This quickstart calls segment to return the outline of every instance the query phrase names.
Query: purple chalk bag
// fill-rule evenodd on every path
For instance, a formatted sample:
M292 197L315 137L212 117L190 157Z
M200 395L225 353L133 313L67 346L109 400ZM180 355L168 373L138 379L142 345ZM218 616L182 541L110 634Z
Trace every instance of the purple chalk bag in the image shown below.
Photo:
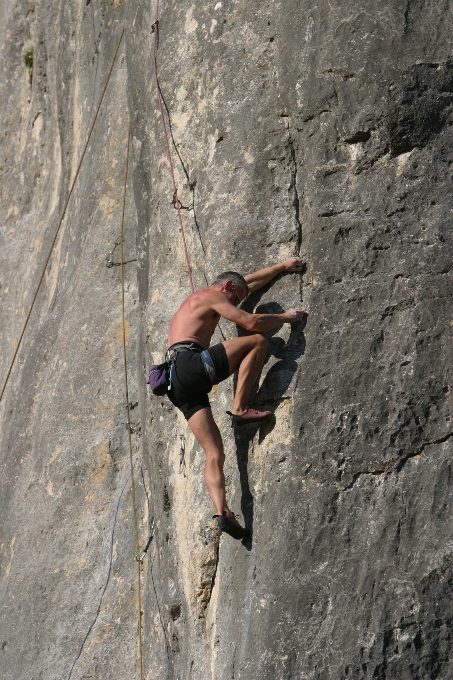
M154 395L158 396L162 396L166 394L170 384L169 375L169 364L165 362L158 365L151 365L148 372L149 378L148 382Z

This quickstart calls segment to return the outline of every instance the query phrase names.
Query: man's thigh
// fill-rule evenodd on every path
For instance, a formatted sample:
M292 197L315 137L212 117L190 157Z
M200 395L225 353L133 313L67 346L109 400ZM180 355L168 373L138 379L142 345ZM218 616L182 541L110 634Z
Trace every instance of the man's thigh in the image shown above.
M199 410L188 419L188 423L194 435L204 450L211 452L215 449L219 449L223 451L223 446L220 431L214 420L210 406Z
M222 342L228 358L229 366L229 373L230 375L237 371L242 361L247 354L259 344L263 341L263 337L258 334L244 336L230 339Z
M200 410L208 408L210 409L209 398L207 393L199 393L189 396L185 393L179 392L173 388L167 393L169 399L182 413L186 420L190 420L192 416Z

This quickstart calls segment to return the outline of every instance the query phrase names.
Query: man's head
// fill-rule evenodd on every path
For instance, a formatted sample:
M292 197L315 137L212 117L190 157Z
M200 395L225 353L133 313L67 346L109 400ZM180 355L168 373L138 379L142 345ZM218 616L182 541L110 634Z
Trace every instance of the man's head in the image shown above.
M236 305L243 301L249 293L247 284L243 276L237 272L227 271L218 275L211 285L220 286L222 290L228 297L232 303Z

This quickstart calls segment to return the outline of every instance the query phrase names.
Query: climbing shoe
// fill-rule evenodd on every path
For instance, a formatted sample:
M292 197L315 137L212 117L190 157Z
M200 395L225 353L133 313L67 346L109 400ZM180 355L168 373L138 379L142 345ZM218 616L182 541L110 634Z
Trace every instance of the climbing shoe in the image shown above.
M226 515L226 510L220 515L214 515L214 517L217 521L218 526L221 531L228 534L237 540L247 540L250 535L250 529L244 528L233 522ZM231 516L235 519L235 514Z
M227 414L231 417L232 421L232 427L238 427L248 425L248 424L264 422L270 419L272 415L272 411L261 411L248 407L244 413L240 415L237 415L227 411Z

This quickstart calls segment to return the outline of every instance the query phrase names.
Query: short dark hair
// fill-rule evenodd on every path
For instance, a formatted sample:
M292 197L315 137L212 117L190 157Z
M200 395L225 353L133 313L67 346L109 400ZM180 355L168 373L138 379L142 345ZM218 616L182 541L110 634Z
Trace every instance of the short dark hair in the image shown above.
M240 274L236 272L232 271L228 271L222 273L218 275L211 285L223 285L226 281L231 280L234 286L246 288L246 295L248 295L249 291L247 283L244 277Z

